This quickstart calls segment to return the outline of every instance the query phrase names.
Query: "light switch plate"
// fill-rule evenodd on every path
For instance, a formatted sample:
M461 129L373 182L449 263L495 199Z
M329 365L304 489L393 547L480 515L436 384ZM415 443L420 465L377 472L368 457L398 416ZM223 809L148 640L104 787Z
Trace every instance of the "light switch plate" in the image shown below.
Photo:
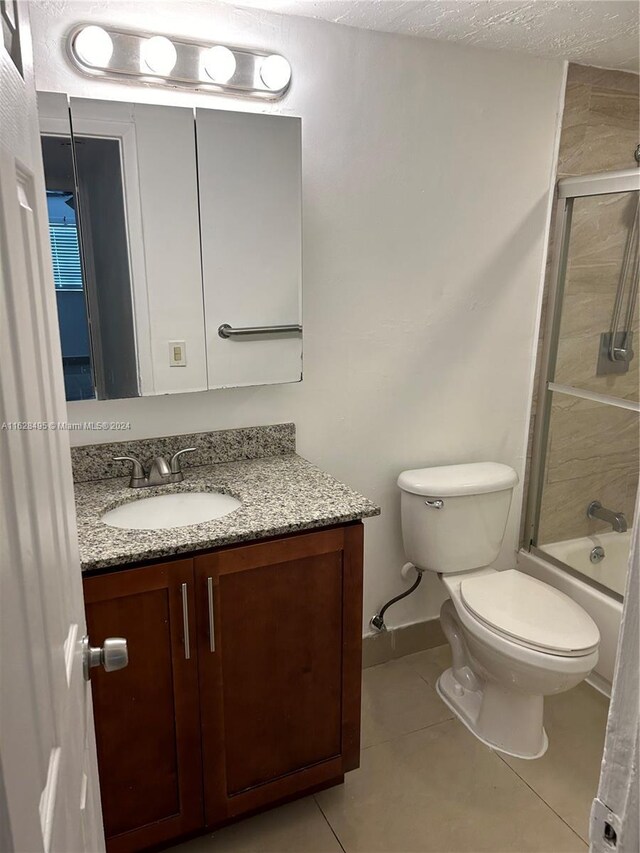
M171 367L187 366L186 351L186 346L185 341L169 341L169 363Z

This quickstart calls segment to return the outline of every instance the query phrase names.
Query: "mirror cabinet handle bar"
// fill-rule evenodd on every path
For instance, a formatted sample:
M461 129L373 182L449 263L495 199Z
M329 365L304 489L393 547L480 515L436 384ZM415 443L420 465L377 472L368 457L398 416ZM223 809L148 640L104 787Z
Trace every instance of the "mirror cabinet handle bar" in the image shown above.
M182 604L184 635L184 649L185 659L190 660L190 644L189 625L188 602L188 587L187 583L182 583L181 586Z
M213 654L215 651L215 632L214 611L213 588L213 578L208 576L207 581L208 605L209 631L210 650Z
M258 335L302 334L302 326L297 324L283 325L234 328L227 324L221 324L218 329L218 333L221 338L225 339Z

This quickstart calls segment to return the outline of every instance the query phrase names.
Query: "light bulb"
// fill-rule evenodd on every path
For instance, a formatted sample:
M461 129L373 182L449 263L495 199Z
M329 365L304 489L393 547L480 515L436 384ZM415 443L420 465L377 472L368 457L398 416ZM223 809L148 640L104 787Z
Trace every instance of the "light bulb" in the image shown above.
M144 42L142 48L142 56L144 63L153 73L161 75L167 75L171 72L175 65L177 60L177 52L175 47L169 39L163 36L153 36Z
M207 74L215 83L226 83L232 78L236 70L236 60L234 54L226 46L218 45L207 50L204 55L204 67Z
M260 77L265 86L272 91L278 91L284 89L288 84L291 78L291 67L288 61L282 56L274 54L267 57L263 60L260 66Z
M113 42L109 34L101 27L94 25L89 25L81 30L75 37L73 43L73 48L78 57L84 64L97 67L103 67L108 64L113 52Z

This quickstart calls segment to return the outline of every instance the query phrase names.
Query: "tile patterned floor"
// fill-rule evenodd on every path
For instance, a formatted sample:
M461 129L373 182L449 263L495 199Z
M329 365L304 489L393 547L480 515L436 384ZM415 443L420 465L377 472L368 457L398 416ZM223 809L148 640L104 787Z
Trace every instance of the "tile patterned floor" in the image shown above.
M364 670L361 768L347 775L345 784L241 822L212 834L172 848L175 853L435 853L582 853L587 850L589 808L596 789L603 746L608 701L586 684L546 701L545 723L551 744L545 757L536 761L515 760L491 751L476 740L443 704L433 689L439 673L450 664L447 645Z

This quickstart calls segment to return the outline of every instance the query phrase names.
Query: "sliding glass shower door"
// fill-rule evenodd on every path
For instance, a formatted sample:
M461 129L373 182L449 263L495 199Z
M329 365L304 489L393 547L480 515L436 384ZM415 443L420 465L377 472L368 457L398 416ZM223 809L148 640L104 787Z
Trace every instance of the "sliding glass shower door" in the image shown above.
M528 546L617 595L623 595L630 536L638 485L639 455L639 406L638 216L640 173L636 170L560 180L551 307L543 361L527 514L527 540Z

